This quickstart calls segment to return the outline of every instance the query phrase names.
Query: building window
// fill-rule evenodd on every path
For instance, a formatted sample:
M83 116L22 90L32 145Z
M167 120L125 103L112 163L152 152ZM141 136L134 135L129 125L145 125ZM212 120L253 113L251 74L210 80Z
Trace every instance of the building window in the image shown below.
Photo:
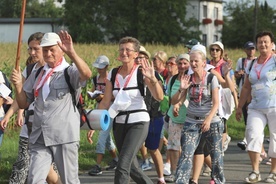
M203 5L203 17L206 18L208 17L207 10L207 5Z
M214 39L213 37L214 41L213 39L214 42L218 41L218 35L214 35Z
M219 11L218 7L215 7L214 10L214 19L218 19L219 17Z
M202 36L202 44L206 46L207 44L207 36L208 35L204 34Z

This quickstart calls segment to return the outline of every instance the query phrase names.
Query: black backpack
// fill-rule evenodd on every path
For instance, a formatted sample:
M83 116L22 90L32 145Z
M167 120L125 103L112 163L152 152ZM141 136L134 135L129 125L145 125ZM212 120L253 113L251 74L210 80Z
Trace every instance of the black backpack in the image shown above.
M137 82L138 86L136 87L127 87L125 88L126 90L131 89L139 89L140 92L142 96L145 96L145 92L143 79L143 75L141 70L141 66L139 66L137 73ZM113 89L114 90L121 90L118 88L114 88L114 86L116 75L120 67L116 67L118 68L113 68L111 75L111 81Z
M75 109L76 111L76 107L80 115L80 127L87 123L88 127L92 130L94 129L90 126L90 123L87 116L86 111L84 108L85 106L84 100L82 95L81 93L78 99L76 99L76 92L73 88L70 82L70 77L68 73L68 68L71 66L69 66L64 70L64 74L66 82L69 88L72 99L72 101Z
M84 110L85 105L84 100L82 95L81 93L78 99L76 99L76 92L72 86L70 82L70 77L68 73L68 68L71 66L69 66L64 70L64 74L66 82L69 88L72 99L72 101L75 109L76 111L76 107L80 115L80 127L87 123L88 127L92 130L92 127L90 125L85 109ZM37 71L35 75L35 78L37 78L37 77L41 71L43 67L42 65Z

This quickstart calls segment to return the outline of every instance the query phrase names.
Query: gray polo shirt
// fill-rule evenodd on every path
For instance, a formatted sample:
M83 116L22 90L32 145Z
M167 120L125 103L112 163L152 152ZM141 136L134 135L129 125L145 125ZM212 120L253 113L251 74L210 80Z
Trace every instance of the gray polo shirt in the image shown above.
M36 142L39 136L43 133L44 141L46 146L56 145L78 141L80 140L80 117L77 109L75 110L72 102L72 98L70 93L69 88L65 80L64 71L57 71L59 72L54 72L51 78L49 86L50 88L50 92L48 96L44 102L42 96L42 87L39 91L38 97L35 99L34 94L34 89L37 85L38 79L40 77L35 77L36 72L32 72L32 73L25 82L23 88L26 93L27 97L27 101L30 103L35 100L34 106L34 120L32 126L32 132L29 139L32 144ZM81 87L85 86L85 82L80 82L79 72L74 64L73 66L69 67L68 72L70 79L71 84L74 89L77 89L77 95L79 95L81 91Z

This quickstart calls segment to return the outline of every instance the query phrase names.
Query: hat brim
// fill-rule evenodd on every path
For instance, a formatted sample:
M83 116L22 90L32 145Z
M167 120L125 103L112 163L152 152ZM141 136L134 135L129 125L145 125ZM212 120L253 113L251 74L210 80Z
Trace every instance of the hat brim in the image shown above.
M140 51L138 52L147 56L149 59L151 57L150 53L145 51Z
M245 47L245 49L252 49L250 48L257 49L253 46L249 47Z
M93 67L100 69L102 69L106 67L108 65L102 65L97 63L93 63Z
M40 46L42 47L53 46L59 44L56 42L47 42L45 43L41 43Z
M195 45L187 45L184 47L186 47L190 49Z

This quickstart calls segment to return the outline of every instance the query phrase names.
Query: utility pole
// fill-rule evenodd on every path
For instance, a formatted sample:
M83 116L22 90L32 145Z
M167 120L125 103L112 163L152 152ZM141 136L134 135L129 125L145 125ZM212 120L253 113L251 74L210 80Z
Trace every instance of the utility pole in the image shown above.
M254 15L254 32L253 39L255 42L255 36L257 33L257 21L258 23L257 18L257 14L258 10L257 12L258 8L258 0L255 0L255 4Z

